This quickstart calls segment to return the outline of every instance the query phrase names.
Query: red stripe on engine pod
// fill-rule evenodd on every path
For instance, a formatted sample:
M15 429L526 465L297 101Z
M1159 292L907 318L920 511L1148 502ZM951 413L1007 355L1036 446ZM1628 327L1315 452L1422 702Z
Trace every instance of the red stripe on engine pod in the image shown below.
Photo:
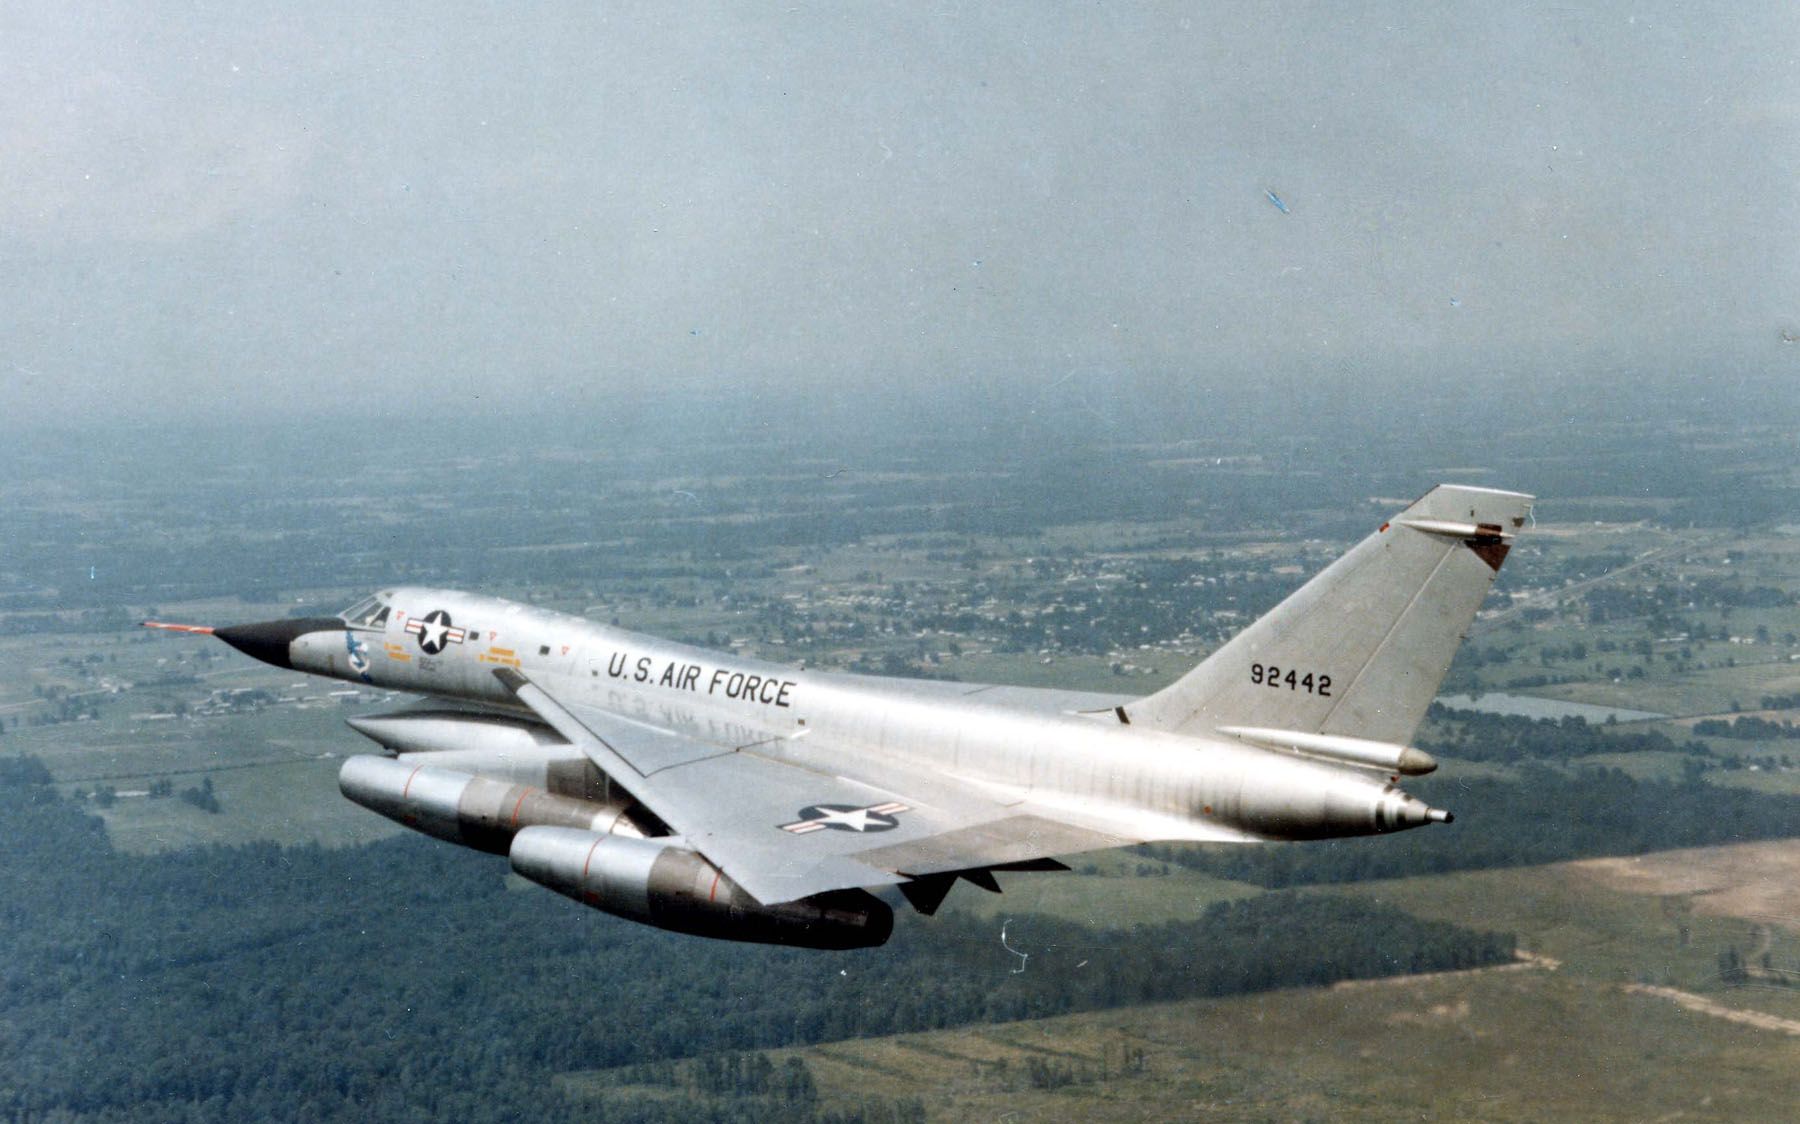
M601 901L600 896L588 888L588 877L593 854L604 840L604 836L596 839L590 848L584 861L583 870L580 886L581 900L592 906L599 907Z
M709 890L709 902L716 901L716 893L717 887L722 876L722 872L715 870L715 876Z
M533 789L529 787L525 787L517 801L511 816L511 826L517 829L519 813L523 803Z
M402 822L411 827L416 827L418 820L413 811L405 806L405 802L409 799L410 786L417 773L425 767L421 764L410 773L402 791Z

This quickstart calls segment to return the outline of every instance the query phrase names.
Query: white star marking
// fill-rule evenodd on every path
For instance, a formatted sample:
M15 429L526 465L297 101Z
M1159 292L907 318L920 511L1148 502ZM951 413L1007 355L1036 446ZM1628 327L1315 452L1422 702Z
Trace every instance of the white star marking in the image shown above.
M421 638L426 647L441 647L444 643L449 626L441 620L427 620L422 623Z
M831 828L862 833L886 831L900 826L894 815L909 810L909 806L901 802L894 801L860 808L833 809L826 806L814 805L802 811L808 818L780 826L782 830L798 835L811 833Z
M870 810L865 808L842 811L821 809L821 818L815 821L825 825L838 824L859 832L864 832L877 822L871 817Z

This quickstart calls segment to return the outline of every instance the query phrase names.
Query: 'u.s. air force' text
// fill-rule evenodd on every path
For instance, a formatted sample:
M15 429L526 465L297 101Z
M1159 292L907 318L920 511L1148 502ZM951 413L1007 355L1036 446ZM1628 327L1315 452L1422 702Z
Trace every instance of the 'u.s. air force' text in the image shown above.
M609 677L736 700L751 701L782 708L790 707L789 695L796 682L721 668L712 669L709 676L701 665L670 659L659 666L652 656L639 656L635 660L626 652L613 652L609 658L607 668ZM704 690L700 684L706 675Z

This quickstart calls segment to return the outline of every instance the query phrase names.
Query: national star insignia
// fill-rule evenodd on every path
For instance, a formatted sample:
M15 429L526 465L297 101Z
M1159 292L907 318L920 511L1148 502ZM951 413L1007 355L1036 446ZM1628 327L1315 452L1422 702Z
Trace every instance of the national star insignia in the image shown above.
M824 829L862 833L888 831L898 826L896 814L909 810L909 806L898 802L889 802L876 805L860 807L835 804L813 805L801 809L798 814L802 818L792 823L780 825L782 830L795 834L805 834Z
M404 627L405 631L416 636L421 650L429 655L434 655L441 651L447 643L460 644L464 642L466 634L464 629L454 627L450 615L442 610L435 610L423 618L413 618L406 621Z

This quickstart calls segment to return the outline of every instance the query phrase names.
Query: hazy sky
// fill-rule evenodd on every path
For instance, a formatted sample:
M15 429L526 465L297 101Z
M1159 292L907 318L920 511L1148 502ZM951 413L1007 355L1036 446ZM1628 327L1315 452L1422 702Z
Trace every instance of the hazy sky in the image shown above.
M15 0L0 9L0 337L8 414L33 419L366 408L378 414L538 405L575 412L646 385L926 385L945 378L1026 387L1091 376L1198 388L1280 372L1341 381L1395 369L1456 381L1502 371L1547 382L1588 371L1680 373L1704 362L1772 372L1800 361L1800 247L1800 31L1790 4L1545 6L874 4L768 6L447 3L161 4Z

